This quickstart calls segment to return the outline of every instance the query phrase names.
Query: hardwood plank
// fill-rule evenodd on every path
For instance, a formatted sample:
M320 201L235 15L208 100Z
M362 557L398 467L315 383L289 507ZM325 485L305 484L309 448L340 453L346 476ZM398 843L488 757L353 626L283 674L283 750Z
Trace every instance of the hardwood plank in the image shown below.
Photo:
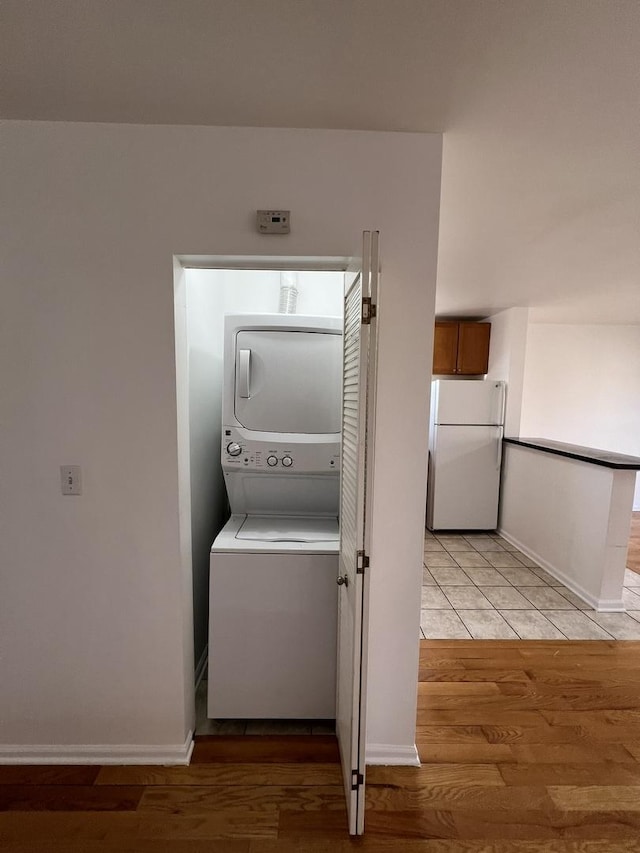
M589 665L573 665L557 669L535 668L527 668L526 673L530 681L543 685L569 686L573 685L598 688L604 685L622 687L627 687L631 684L629 670L624 668L618 668L610 664L604 669L596 670ZM640 675L635 680L635 686L640 685Z
M634 742L640 735L640 726L631 724L617 724L605 723L600 725L592 724L580 725L579 728L583 731L586 738L595 743L603 743L612 742L624 744L626 749L630 751L634 754L632 747ZM560 729L564 727L555 726L551 729Z
M255 786L157 786L146 790L140 802L138 809L139 813L152 812L186 815L208 814L212 811L247 810L247 811L270 810L274 808L293 810L318 810L335 809L344 812L346 808L343 785L294 787L268 786Z
M88 841L98 841L115 845L124 840L136 838L140 817L134 812L77 812L0 812L0 838L10 851L14 842L40 842L42 853L46 853L46 848L41 845L48 839L55 839L57 843Z
M420 651L425 654L430 651L437 651L441 656L448 650L458 651L491 657L496 655L496 650L506 649L521 652L528 652L532 650L549 650L553 652L559 648L573 649L581 654L600 653L611 647L615 647L615 641L607 640L584 641L532 640L517 641L509 640L502 640L480 641L472 639L459 640L455 639L432 639L421 641Z
M397 785L402 788L413 789L417 787L437 785L446 785L452 787L475 785L483 786L504 785L504 781L497 766L489 764L453 764L442 763L434 765L428 764L416 767L371 766L367 768L366 785Z
M144 791L142 786L99 786L55 785L46 786L26 785L2 785L0 789L0 811L131 811L136 809Z
M417 726L416 731L416 741L423 744L436 743L482 743L486 744L488 740L483 731L482 726Z
M500 655L498 659L493 655L485 655L478 653L458 651L453 654L424 655L420 654L420 666L436 669L504 669L525 670L526 662L521 653L514 649L500 649ZM420 642L440 642L436 640L423 640ZM465 643L465 639L457 642Z
M616 708L605 712L605 717L607 721L613 724L624 724L631 723L640 725L640 710L625 709L621 710Z
M563 726L577 723L587 727L607 725L612 727L619 726L640 725L640 717L637 711L631 710L581 709L580 711L572 710L553 710L541 709L540 714L552 726L558 725Z
M598 750L586 746L571 744L514 744L509 747L512 751L515 760L526 764L539 763L598 763L607 762L630 763L635 761L632 755L619 744L602 744Z
M583 688L576 686L528 685L520 682L496 685L499 689L496 695L478 694L472 706L476 711L496 709L501 712L526 710L555 711L576 710L606 710L612 708L635 711L640 707L640 692L631 687L627 688L607 687L606 691L592 686ZM467 697L455 693L450 695L431 695L423 693L419 699L418 710L448 710L466 707L470 704Z
M348 832L346 809L341 812L334 810L296 811L284 810L280 812L278 828L278 839L297 839L299 844L303 841L318 839L326 840L337 839L343 839Z
M626 655L618 655L617 641L613 640L570 641L562 640L545 641L545 646L524 645L519 648L524 666L528 670L536 666L548 667L552 662L561 667L573 667L587 662L595 664L601 662L617 663L623 665ZM586 643L592 644L591 648L586 648Z
M578 701L574 703L560 695L542 695L534 691L531 696L506 696L502 695L478 697L473 703L462 697L456 695L448 696L423 696L420 701L418 711L448 711L472 707L476 713L484 713L489 720L494 711L498 711L502 717L509 712L552 710L564 710L569 709L577 705L579 710L582 703ZM590 700L586 699L586 707L590 707Z
M549 786L547 790L550 798L557 808L565 812L577 811L582 812L614 812L619 814L623 812L635 812L640 813L640 785L634 786L613 786L594 785L590 786Z
M0 766L0 785L89 785L93 784L100 770L100 766L62 766L40 765L13 765L11 766Z
M138 814L139 822L138 833L140 838L169 840L176 839L221 839L276 838L278 833L279 810L276 806L272 808L253 811L245 808L211 812L207 814L191 815L163 815L144 813Z
M375 839L387 837L392 838L401 851L405 839L427 838L432 839L442 838L447 839L459 838L459 834L451 811L443 810L420 809L412 810L403 809L399 811L372 811L367 817L367 827L366 831L369 838Z
M511 747L506 744L476 743L465 743L461 744L449 743L442 744L436 743L422 743L417 741L421 763L439 763L443 762L469 764L486 762L495 763L515 760Z
M564 684L547 684L539 682L529 684L519 683L511 683L496 685L500 695L508 697L505 707L511 708L515 705L527 707L551 709L557 704L559 709L591 710L615 708L619 710L640 708L640 685L614 686L606 681L588 685ZM494 696L482 700L487 703L498 702Z
M306 841L301 848L297 840L290 841L281 839L276 841L259 840L250 842L249 853L352 853L356 848L367 853L639 853L636 841L632 839L613 841L607 839L585 840L548 839L543 841L511 839L505 841L480 839L471 840L426 838L422 839L405 839L399 844L397 839L374 837L366 834L355 841ZM93 849L86 853L94 853Z
M494 665L499 666L503 660L514 660L521 664L526 663L533 658L538 658L542 661L552 659L557 663L564 665L565 659L573 657L588 659L595 657L625 660L631 649L640 647L640 641L629 641L622 644L614 640L573 641L565 640L530 640L524 641L502 640L481 641L475 640L422 640L420 646L420 659L422 663L430 658L439 664L445 661L482 661L493 661Z
M421 707L420 700L426 696L452 696L464 698L482 696L492 696L501 695L500 690L495 682L487 680L479 682L470 682L458 681L444 682L440 681L421 683L418 686L418 707Z
M556 726L544 725L542 726L482 726L481 730L489 743L495 743L512 744L516 743L535 744L557 743L570 744L585 744L592 740L582 726Z
M458 668L451 667L447 668L432 668L428 665L422 663L419 670L419 683L426 682L442 681L449 682L477 682L487 681L496 683L503 682L530 682L530 676L522 669L502 669L496 668L471 671L462 667Z
M427 650L421 649L419 657L420 664L424 666L433 665L434 668L459 668L464 669L477 667L484 668L488 665L495 668L510 669L523 669L526 661L518 647L496 649L489 654L479 643L479 647L468 647L435 649L431 648ZM423 643L439 643L447 641L429 640L424 640ZM466 640L459 640L460 643L466 643ZM500 654L496 655L497 650Z
M625 738L622 743L626 750L634 757L637 762L640 762L640 740L635 741L631 742ZM638 731L636 731L636 735L638 735Z
M390 786L369 786L366 796L367 810L394 811L425 809L448 809L455 813L464 810L480 810L487 809L506 812L512 809L535 809L552 810L553 802L548 795L546 786L523 786L516 788L496 786L461 785L454 787L446 785L430 785L408 790Z
M636 667L630 658L618 659L609 659L605 656L595 656L591 659L587 657L572 656L562 660L561 672L566 672L569 677L574 675L587 673L598 678L602 677L605 681L611 672L616 672L628 683L629 678L637 675ZM548 667L549 659L531 658L531 668L525 662L524 667L526 672L539 671ZM624 641L625 645L632 641Z
M507 812L489 812L485 810L473 810L456 812L454 818L459 837L466 839L484 839L488 840L499 839L510 839L544 841L561 837L560 829L552 825L551 816L547 810L523 809L514 809Z
M544 725L546 721L541 711L517 710L502 711L499 707L484 706L478 709L475 702L470 708L468 702L466 707L458 707L451 709L420 709L417 714L417 725L490 725L494 724L503 725L522 725L535 726Z
M140 814L133 812L31 812L27 813L15 812L0 813L0 838L4 844L12 845L14 841L40 841L42 853L48 853L47 839L54 838L58 842L100 841L113 853L120 850L122 842L134 839L163 841L174 840L185 840L246 839L260 837L277 837L278 809L274 808L253 813L245 810L231 810L196 816Z
M460 838L471 838L500 839L511 838L535 840L558 838L597 838L634 840L637 845L639 823L636 815L627 813L621 816L601 813L563 813L555 811L529 810L513 810L505 814L486 812L459 812L454 815Z
M251 840L247 839L203 840L172 840L129 838L120 838L116 841L107 840L67 839L62 841L49 838L44 846L43 841L12 841L5 845L0 840L0 850L6 850L10 853L250 853Z
M342 784L341 770L339 764L277 764L273 763L239 764L201 764L184 767L108 766L102 767L96 781L97 785L137 785L152 786L183 785L198 786L227 785L304 786Z
M635 839L636 845L640 834L640 818L637 814L626 812L621 813L611 812L600 812L596 813L589 811L587 812L569 812L557 813L553 823L561 832L563 837L578 839L583 838L590 839L594 837L612 839Z
M289 763L320 763L339 762L337 739L331 736L248 736L226 737L214 736L197 738L192 757L192 764L231 762L236 763L263 763L270 762L282 764Z
M595 783L602 785L640 785L640 764L617 764L604 762L600 764L586 763L577 764L573 763L565 764L538 763L534 764L514 763L506 763L499 765L499 771L505 783L508 787L524 785L534 786L541 785L591 785Z
M577 656L583 658L597 656L611 656L615 658L618 654L623 657L627 654L619 649L619 644L614 640L571 641L543 640L518 644L523 657L527 659L538 655L541 659L552 657L559 661L572 656Z

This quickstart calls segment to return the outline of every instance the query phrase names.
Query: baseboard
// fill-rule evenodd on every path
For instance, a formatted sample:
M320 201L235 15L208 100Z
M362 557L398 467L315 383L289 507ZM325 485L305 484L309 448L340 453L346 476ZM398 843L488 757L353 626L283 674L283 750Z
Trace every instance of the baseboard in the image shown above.
M141 745L129 744L55 745L51 744L23 745L0 744L0 765L95 765L189 765L194 744L193 734L190 730L185 741L182 745Z
M411 766L420 767L420 762L419 755L415 745L410 746L406 746L390 744L366 744L365 761L367 765L382 765Z
M501 528L497 532L507 541L535 562L552 576L576 594L595 610L599 612L626 612L622 599L599 599L592 595L575 580L567 575L517 539Z
M198 662L195 671L194 679L195 681L195 689L197 690L203 678L207 668L208 658L208 644L206 644Z

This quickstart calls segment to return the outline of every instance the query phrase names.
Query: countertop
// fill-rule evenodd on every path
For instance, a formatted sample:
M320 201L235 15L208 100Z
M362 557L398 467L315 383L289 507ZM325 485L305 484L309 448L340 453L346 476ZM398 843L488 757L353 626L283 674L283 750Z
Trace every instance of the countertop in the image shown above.
M640 470L640 457L631 456L612 452L540 438L527 438L505 437L504 442L585 462L613 469L628 470Z

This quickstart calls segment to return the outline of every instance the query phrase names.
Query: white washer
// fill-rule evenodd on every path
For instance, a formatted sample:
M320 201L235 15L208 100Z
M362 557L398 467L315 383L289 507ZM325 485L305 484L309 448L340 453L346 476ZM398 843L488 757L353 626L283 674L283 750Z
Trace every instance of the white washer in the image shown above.
M336 518L233 515L216 539L211 550L209 638L208 716L212 718L335 718L338 545L338 527Z

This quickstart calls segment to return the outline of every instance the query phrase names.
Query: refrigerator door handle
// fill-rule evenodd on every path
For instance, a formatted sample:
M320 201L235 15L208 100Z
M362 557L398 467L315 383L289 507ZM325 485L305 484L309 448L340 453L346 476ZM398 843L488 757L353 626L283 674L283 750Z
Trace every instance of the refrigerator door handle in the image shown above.
M500 470L502 462L503 448L503 443L504 429L501 425L498 429L497 454L496 455L496 469Z
M497 425L504 425L506 406L506 384L503 382L497 383L500 388L500 397L498 402L497 421L496 420Z

